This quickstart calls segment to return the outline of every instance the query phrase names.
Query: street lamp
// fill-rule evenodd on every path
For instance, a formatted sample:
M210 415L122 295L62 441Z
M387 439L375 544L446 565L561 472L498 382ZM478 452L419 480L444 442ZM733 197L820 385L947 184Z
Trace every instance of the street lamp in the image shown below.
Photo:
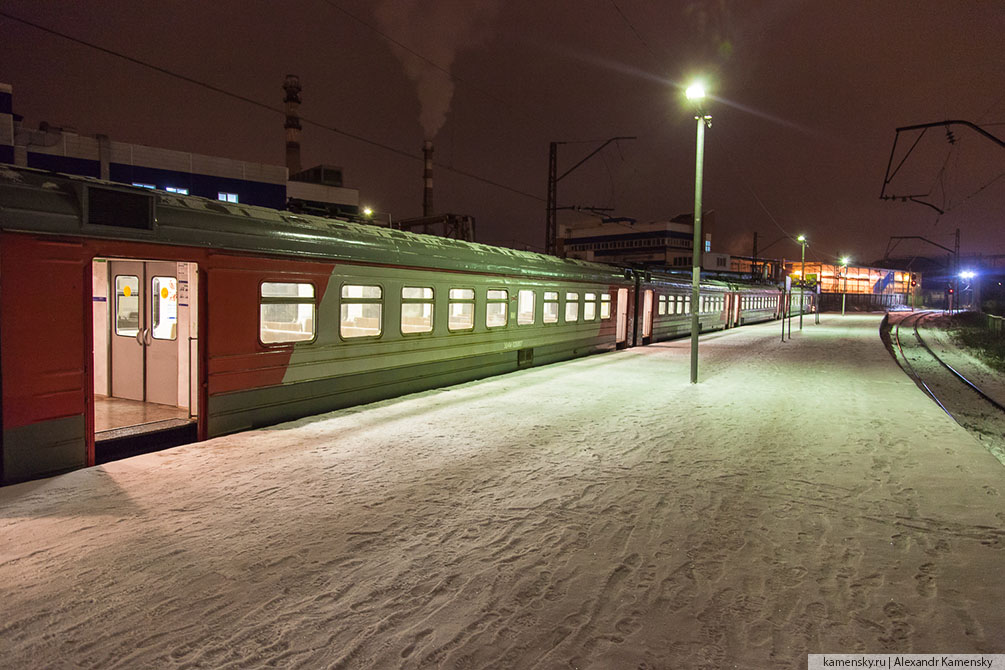
M801 331L803 327L804 297L805 279L805 251L807 243L805 235L799 235L796 240L801 244L802 252L800 283L800 302L799 306L800 310L799 319L799 330Z
M705 126L711 126L711 116L704 113L705 90L701 83L695 82L685 90L685 95L696 107L697 134L696 139L695 195L693 237L693 253L691 309L691 357L690 378L691 384L698 383L698 374L699 300L699 289L703 247L701 231L702 186L704 137Z
M959 273L960 277L966 280L966 283L958 299L962 307L963 303L963 296L968 289L970 290L969 306L971 310L974 308L975 303L979 305L980 299L978 293L976 299L975 298L974 284L977 283L972 280L977 276L975 272L968 270L966 270Z
M847 283L847 277L849 257L845 256L840 259L842 271L843 284L842 293L842 316L845 316L845 307Z

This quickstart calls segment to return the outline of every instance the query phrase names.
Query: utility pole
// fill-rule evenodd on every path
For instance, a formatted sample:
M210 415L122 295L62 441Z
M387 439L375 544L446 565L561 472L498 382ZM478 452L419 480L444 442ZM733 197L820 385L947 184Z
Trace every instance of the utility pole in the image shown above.
M623 140L633 140L637 137L618 136L608 139L596 149L562 174L557 175L557 146L568 142L551 142L549 146L549 167L547 197L546 230L545 250L547 254L558 255L557 240L557 183L598 153L612 142Z

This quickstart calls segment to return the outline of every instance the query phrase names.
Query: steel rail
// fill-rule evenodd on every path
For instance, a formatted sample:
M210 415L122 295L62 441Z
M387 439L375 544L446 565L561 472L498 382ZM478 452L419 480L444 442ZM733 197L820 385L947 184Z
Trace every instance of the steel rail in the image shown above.
M939 363L972 390L990 404L999 410L1005 413L1005 407L987 394L965 376L947 363L934 352L925 342L918 331L918 325L921 319L914 322L914 335L923 348Z
M896 324L894 335L901 357L908 368L907 372L915 381L944 412L951 418L958 423L960 423L956 418L942 403L931 389L924 381L912 365L904 351L900 338L900 326L909 319L916 317L918 318L914 326L916 337L917 335L917 321L927 313L923 312L917 314L913 314L903 319Z

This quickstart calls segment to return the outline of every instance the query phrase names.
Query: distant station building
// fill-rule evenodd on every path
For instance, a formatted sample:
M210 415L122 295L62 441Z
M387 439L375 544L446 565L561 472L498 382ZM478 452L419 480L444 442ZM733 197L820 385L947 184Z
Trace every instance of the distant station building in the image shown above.
M359 214L359 192L343 186L341 169L328 166L319 166L291 175L286 166L256 163L116 141L106 135L82 136L71 129L57 127L42 121L37 129L26 127L21 116L14 113L12 86L0 82L0 162L69 174L92 177L134 186L230 202L334 216L353 217Z
M805 277L803 277L803 264L799 261L786 261L784 268L785 274L791 277L793 287L798 286L801 280L805 280L804 288L820 293L821 310L840 310L843 294L848 309L860 311L872 311L901 306L919 306L921 273L885 268L850 265L846 267L840 265L817 262L805 262Z

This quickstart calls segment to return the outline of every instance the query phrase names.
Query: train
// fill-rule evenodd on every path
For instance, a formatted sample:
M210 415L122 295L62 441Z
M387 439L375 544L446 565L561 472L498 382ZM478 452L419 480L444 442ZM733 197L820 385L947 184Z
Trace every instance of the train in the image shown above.
M108 407L125 407L137 417L170 416L150 423L190 426L197 441L351 406L591 354L647 344L690 334L692 306L697 308L702 332L780 318L786 311L814 309L811 293L800 304L773 285L704 280L697 305L691 306L691 283L671 273L586 262L328 218L212 200L0 164L0 424L3 484L47 476L98 463L105 439L119 429L107 426Z

